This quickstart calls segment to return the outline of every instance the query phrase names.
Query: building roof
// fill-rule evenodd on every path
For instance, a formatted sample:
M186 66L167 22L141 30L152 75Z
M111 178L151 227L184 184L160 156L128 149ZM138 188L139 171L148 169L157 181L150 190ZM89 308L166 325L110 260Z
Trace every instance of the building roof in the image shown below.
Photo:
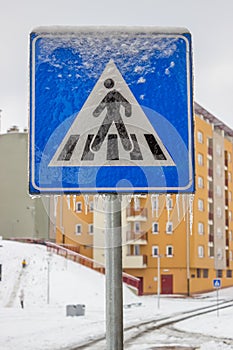
M224 131L227 135L233 137L233 130L225 124L219 119L217 118L201 106L196 102L194 102L194 109L196 114L201 116L205 119L203 120L207 120L212 124L219 129Z

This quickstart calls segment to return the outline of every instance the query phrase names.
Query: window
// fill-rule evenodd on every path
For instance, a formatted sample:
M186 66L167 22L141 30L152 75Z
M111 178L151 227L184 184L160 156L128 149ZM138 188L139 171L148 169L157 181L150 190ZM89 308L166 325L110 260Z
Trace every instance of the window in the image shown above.
M232 270L227 270L226 273L226 277L228 278L232 278Z
M198 131L197 134L197 139L199 143L203 143L203 133L200 131Z
M153 211L158 209L159 205L158 196L154 197L152 197L152 209Z
M204 181L203 177L199 176L198 177L198 188L204 188Z
M140 198L136 196L134 198L134 209L137 210L135 211L140 210Z
M138 245L134 245L134 249L133 247L134 251L134 255L136 256L139 256L140 254L140 246Z
M167 246L166 247L166 256L169 257L173 257L173 246L169 245Z
M202 246L198 246L198 256L199 258L203 258L204 256L204 247Z
M230 190L228 193L228 198L229 202L232 202L232 192Z
M77 224L75 228L75 231L76 235L81 235L82 231L82 225L81 224Z
M198 165L203 166L204 162L204 159L202 154L198 153Z
M201 278L201 269L199 268L197 268L197 278Z
M222 195L222 190L221 186L217 185L216 189L216 193L218 197L221 197Z
M89 224L88 227L88 231L90 235L93 235L94 231L94 227L93 224Z
M82 202L76 202L76 212L81 212L82 210Z
M217 237L220 239L223 237L222 230L219 226L217 229Z
M203 278L208 278L209 276L208 277L209 273L209 270L207 269L203 269Z
M173 223L171 222L167 222L166 225L166 233L171 234L173 230Z
M222 270L217 270L216 273L216 277L218 278L222 278L223 277L223 273Z
M152 233L157 234L159 231L159 224L157 222L153 222L152 225Z
M217 164L216 169L216 173L218 176L219 177L223 176L222 175L222 169L220 164Z
M220 218L222 217L222 211L221 207L218 206L217 209L217 217Z
M232 231L230 229L229 234L229 241L232 241Z
M204 224L201 222L199 222L198 225L198 233L201 235L205 234L204 233Z
M173 206L173 203L172 198L168 197L166 199L166 204L167 210L171 210Z
M231 251L229 251L229 260L232 261L233 259L233 252Z
M231 172L228 172L228 181L231 182L232 180L232 176Z
M89 211L92 212L93 212L94 206L94 204L92 200L89 204Z
M222 260L223 258L223 253L221 248L218 248L217 251L217 258L218 260Z
M159 255L159 247L157 246L152 246L152 256L155 257Z
M198 199L198 210L200 211L204 211L204 201L202 199Z
M135 222L134 225L134 231L135 233L139 233L140 231L140 222Z
M210 258L214 258L214 247L212 246L213 247L208 247L208 255Z

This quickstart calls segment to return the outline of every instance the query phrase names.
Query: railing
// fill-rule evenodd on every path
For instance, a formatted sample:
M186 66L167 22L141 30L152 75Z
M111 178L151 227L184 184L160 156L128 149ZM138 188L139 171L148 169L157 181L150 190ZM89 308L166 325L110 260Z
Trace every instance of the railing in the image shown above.
M213 220L214 217L213 213L209 213L208 216L209 220Z
M138 216L147 217L147 208L140 208L136 209L132 207L128 207L130 208L127 208L126 213L127 217L132 216Z
M213 234L209 234L209 242L213 243L214 241L214 235Z
M213 200L213 191L209 190L208 193L208 198L212 198Z
M208 170L208 175L209 177L213 177L213 170L214 169L210 168Z
M132 241L143 240L147 241L147 232L141 231L143 232L136 232L128 231L126 234L126 241Z
M47 247L47 250L51 252L55 253L73 261L83 265L94 270L103 274L105 274L105 266L102 264L92 259L70 250L59 245L54 243L49 242L45 242ZM141 282L138 278L123 272L122 274L122 278L123 282L136 289L139 291Z
M13 237L8 239L10 240L27 243L40 244L47 246L47 250L68 259L83 265L96 271L100 273L105 274L105 266L102 264L92 259L82 255L74 251L74 249L79 247L73 247L73 250L67 248L65 247L69 245L59 245L55 243L46 241L42 239L23 237L15 238ZM141 283L140 279L136 277L123 272L122 277L123 282L135 289L139 292L141 287Z

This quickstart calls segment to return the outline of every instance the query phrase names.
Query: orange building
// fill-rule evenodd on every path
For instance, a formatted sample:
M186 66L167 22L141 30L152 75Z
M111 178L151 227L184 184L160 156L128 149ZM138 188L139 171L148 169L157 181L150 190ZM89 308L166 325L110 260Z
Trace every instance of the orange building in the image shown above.
M195 103L195 174L196 190L195 194L163 194L122 196L122 258L123 268L126 273L136 276L141 280L141 294L150 294L157 293L158 283L162 294L190 294L213 290L213 279L217 277L222 279L222 286L233 286L232 272L233 268L233 220L232 216L233 208L233 181L232 177L233 169L233 131L223 123L199 105ZM77 196L68 196L54 197L56 224L56 242L75 249L81 254L94 259L97 263L104 263L105 255L104 201L102 196Z

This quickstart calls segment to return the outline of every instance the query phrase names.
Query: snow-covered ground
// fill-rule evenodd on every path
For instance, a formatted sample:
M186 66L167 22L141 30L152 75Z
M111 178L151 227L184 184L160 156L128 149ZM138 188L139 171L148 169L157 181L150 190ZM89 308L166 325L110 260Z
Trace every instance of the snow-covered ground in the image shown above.
M6 241L0 241L0 264L2 264L2 280L0 284L0 350L53 350L64 349L84 342L105 332L105 277L100 274L85 267L56 255L50 255L44 246ZM124 285L124 305L133 304L130 308L124 308L124 325L137 324L143 320L150 320L179 311L216 304L216 292L194 298L170 297L161 296L159 309L158 310L156 296L148 296L138 297ZM233 349L232 345L222 344L220 348L214 337L233 339L233 309L219 310L219 317L216 312L180 323L179 328L193 334L197 333L209 335L214 338L203 338L200 350ZM66 307L70 304L85 304L85 316L70 317L66 316ZM150 345L141 342L131 348L143 350L155 348L159 341L150 336ZM233 298L233 287L219 291L219 300ZM20 304L19 295L22 288L25 295L23 310ZM24 257L28 265L24 270L20 264ZM163 334L163 342L165 337L168 344L170 335ZM174 340L171 336L171 344Z

